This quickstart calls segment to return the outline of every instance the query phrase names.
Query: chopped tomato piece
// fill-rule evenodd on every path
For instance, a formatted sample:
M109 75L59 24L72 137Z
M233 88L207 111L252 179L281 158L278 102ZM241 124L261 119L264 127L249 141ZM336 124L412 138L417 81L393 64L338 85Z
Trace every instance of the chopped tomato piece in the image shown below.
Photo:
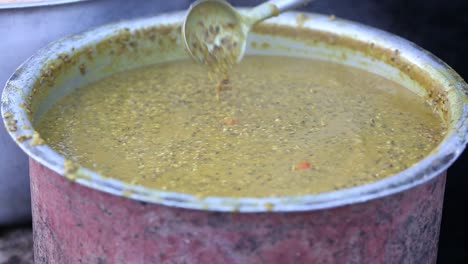
M312 164L310 162L306 161L302 161L298 163L293 167L293 170L306 170L311 168L312 166Z

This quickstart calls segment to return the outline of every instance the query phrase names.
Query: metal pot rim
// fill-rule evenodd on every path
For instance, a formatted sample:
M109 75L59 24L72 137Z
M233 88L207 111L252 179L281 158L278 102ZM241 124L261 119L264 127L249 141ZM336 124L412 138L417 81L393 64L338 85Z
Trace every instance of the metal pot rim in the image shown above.
M15 9L36 7L51 6L67 4L70 4L78 2L91 1L89 0L40 0L38 1L28 1L22 2L6 3L0 4L0 10L4 9L8 10L9 9Z
M353 22L339 19L331 20L323 15L307 13L313 23L302 26L334 33L350 35L360 40L372 39L376 46L390 47L398 50L411 61L420 66L432 76L450 85L451 91L458 100L459 104L460 118L454 122L450 122L450 132L434 152L409 168L386 178L367 184L325 193L284 197L252 198L210 197L200 198L189 194L165 191L128 184L114 179L107 178L81 166L77 172L79 176L75 181L79 184L114 195L127 197L135 200L184 208L214 211L237 212L288 212L318 210L362 202L394 194L427 182L445 171L463 151L468 140L468 85L448 66L433 55L410 42L386 32ZM55 54L66 51L75 46L95 42L123 28L135 29L150 25L163 25L180 23L184 15L183 11L153 17L121 22L108 25L62 39L41 50L19 67L7 83L3 92L1 109L5 125L8 121L4 113L11 113L17 119L32 127L25 109L19 105L25 101L44 62ZM64 158L47 145L31 146L28 141L20 142L16 140L17 144L33 159L61 175L64 174ZM272 23L296 26L295 19L299 13L291 12L269 20ZM15 132L9 131L13 139L29 132L19 129Z

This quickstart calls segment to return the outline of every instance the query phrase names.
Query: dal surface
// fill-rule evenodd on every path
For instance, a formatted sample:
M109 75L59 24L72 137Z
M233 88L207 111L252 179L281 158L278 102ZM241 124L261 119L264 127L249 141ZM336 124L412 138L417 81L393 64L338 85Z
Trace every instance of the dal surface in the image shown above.
M42 138L61 154L104 175L139 185L206 196L260 197L294 195L324 192L375 181L407 168L425 156L437 146L444 132L442 122L421 99L399 85L382 77L360 70L328 62L298 58L263 56L250 56L234 67L218 101L214 95L215 85L207 76L206 69L188 61L170 62L117 74L76 90L56 103L41 119L36 126Z

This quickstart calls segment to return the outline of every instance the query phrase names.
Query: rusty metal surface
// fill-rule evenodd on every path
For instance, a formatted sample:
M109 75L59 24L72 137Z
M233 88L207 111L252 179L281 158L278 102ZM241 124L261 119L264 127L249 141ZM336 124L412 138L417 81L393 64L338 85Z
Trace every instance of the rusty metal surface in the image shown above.
M69 181L31 159L31 185L33 201L33 221L35 245L35 262L40 263L435 263L445 181L445 174L409 191L362 203L331 209L297 213L224 213L174 208L132 200L100 192Z

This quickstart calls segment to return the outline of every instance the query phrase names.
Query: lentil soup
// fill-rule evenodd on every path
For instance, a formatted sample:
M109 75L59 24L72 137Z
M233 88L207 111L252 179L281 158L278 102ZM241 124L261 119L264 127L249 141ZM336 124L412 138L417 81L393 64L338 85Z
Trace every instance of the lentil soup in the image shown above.
M54 104L35 126L41 137L57 151L70 159L107 176L131 183L160 189L189 193L200 196L261 197L298 195L324 192L371 182L393 174L412 165L432 151L441 140L444 133L443 122L421 98L394 82L362 70L325 61L277 56L248 56L232 69L229 80L224 80L219 100L215 95L215 85L207 76L206 69L187 60L169 62L120 73L75 90Z

